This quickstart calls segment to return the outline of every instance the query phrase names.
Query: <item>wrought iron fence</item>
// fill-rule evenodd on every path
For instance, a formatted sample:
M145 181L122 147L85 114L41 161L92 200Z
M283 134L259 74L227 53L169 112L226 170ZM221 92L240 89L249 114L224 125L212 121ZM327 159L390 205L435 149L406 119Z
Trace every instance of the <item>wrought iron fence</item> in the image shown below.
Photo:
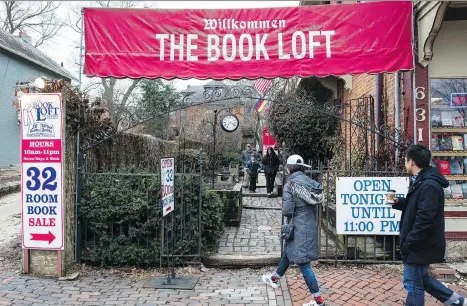
M160 267L169 260L178 264L200 261L202 252L203 176L203 152L185 148L185 138L181 137L176 147L164 147L153 139L146 139L142 136L125 135L100 143L87 151L83 156L80 176L79 203L77 207L77 259L84 262L106 266ZM175 151L175 183L174 188L175 210L166 217L162 217L160 156L167 150Z
M323 185L325 194L325 200L318 208L318 226L320 253L320 262L386 263L400 262L399 236L379 235L338 235L336 228L336 180L340 177L406 177L403 154L410 143L404 136L403 132L386 125L377 128L375 121L375 106L372 96L363 96L361 97L333 107L333 114L340 119L339 130L340 140L332 160L325 163L308 161L312 168L305 173Z
M362 96L361 98L352 100L342 106L341 128L343 139L343 145L340 149L345 152L336 152L337 159L327 164L319 163L314 163L313 168L309 174L322 183L325 191L325 200L319 210L320 260L336 262L344 261L368 263L377 262L398 262L400 258L398 236L374 235L338 235L336 229L336 180L340 177L395 177L406 176L403 161L403 154L410 143L404 136L402 132L387 125L377 127L375 123L375 105L372 96Z
M200 173L178 173L175 177L175 210L163 219L160 197L161 193L160 174L156 173L125 172L115 173L86 173L84 177L83 190L79 213L81 230L80 252L81 260L104 266L137 266L141 267L160 266L167 261L167 242L174 251L171 255L179 263L199 261L201 254L201 244L202 186Z

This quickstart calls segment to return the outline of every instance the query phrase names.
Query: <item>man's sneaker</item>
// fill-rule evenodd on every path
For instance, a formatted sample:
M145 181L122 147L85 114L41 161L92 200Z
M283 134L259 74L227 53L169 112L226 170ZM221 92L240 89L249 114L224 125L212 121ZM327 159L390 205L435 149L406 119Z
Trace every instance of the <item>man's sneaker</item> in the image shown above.
M311 302L303 304L303 306L326 306L324 302L320 304L314 300L311 301Z
M454 306L460 305L461 306L467 306L467 299L463 297L459 298L456 302L456 303L451 304Z
M263 275L262 277L262 281L268 285L275 289L279 287L279 281L274 282L272 279L272 277L275 275Z

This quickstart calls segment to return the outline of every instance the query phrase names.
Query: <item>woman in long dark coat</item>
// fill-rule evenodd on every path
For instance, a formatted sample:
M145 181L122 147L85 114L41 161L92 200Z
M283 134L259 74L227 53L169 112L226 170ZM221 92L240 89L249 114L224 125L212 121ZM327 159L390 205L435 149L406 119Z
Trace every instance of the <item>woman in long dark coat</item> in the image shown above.
M267 153L263 156L262 163L264 167L264 170L266 179L267 191L268 196L271 196L273 192L274 188L274 184L276 175L279 167L280 161L278 157L273 148L274 147L270 147L267 149Z
M275 273L271 275L263 275L262 279L265 283L274 288L278 288L280 278L284 275L290 264L298 264L306 283L314 298L310 303L303 304L303 306L324 306L325 302L320 292L317 280L312 270L310 262L318 259L319 253L318 247L317 204L321 203L324 198L322 186L318 183L305 175L303 160L299 155L292 155L287 160L286 170L290 176L288 178L283 190L283 203L282 214L288 219L287 224L293 225L293 237L289 239L284 238L284 250L278 267Z

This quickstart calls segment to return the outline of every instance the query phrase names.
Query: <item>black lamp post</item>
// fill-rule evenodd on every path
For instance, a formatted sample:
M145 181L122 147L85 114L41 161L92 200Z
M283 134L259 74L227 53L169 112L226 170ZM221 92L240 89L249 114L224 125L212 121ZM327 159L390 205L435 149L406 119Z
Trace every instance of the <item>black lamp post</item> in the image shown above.
M218 110L214 110L214 121L212 122L207 122L203 120L203 123L208 123L212 124L213 142L212 155L211 180L211 188L214 189L215 183L215 172L217 160L216 148L217 142L217 126L219 123L219 116L222 112L227 111L231 111L232 108L228 107L230 108L225 108Z

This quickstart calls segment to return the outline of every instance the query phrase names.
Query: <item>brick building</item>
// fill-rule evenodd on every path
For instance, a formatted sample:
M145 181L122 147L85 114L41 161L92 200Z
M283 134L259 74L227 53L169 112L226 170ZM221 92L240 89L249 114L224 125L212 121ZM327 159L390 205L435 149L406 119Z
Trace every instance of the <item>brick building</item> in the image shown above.
M221 81L212 81L202 86L192 86L188 85L186 89L181 92L187 105L194 105L179 111L172 113L170 127L174 130L176 134L180 133L180 129L184 127L187 136L197 140L196 133L202 130L202 126L213 122L214 118L214 109L219 112L218 120L229 113L235 114L238 118L240 123L239 131L244 131L248 129L254 129L257 121L257 114L254 108L256 100L248 98L235 98L223 99L222 97L228 96L234 87L241 86L240 84L229 85Z

